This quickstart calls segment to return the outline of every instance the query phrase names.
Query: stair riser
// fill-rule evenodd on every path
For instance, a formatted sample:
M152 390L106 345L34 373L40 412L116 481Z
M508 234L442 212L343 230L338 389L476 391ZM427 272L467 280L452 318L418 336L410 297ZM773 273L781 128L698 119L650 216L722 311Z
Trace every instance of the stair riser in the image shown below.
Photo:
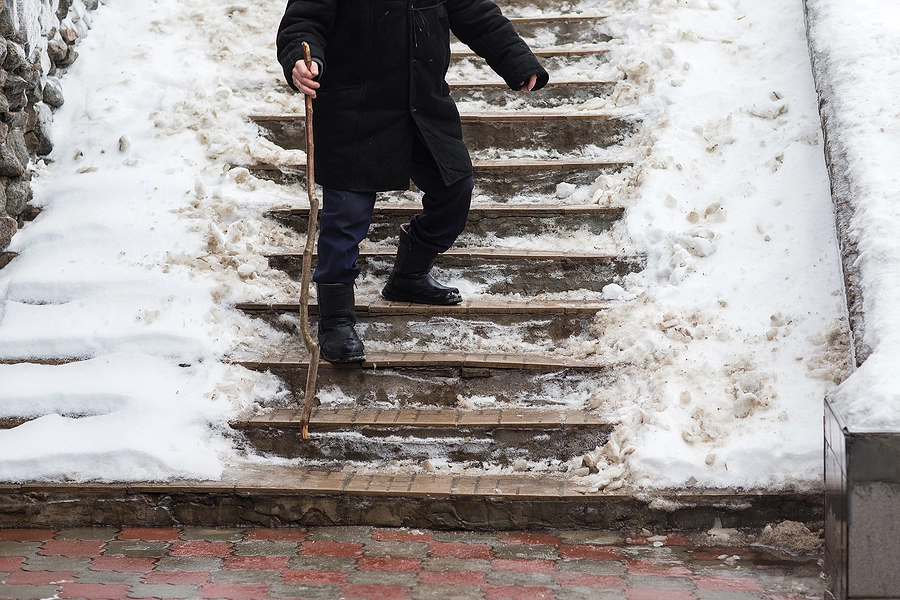
M581 118L564 120L494 121L478 120L463 120L463 138L470 151L478 151L490 148L499 148L507 151L524 150L540 150L569 152L590 144L600 147L608 147L621 143L635 131L635 123L621 118ZM305 125L302 118L267 119L259 121L260 126L268 133L267 137L274 143L286 149L305 149Z
M560 260L539 259L500 261L487 261L445 255L440 257L433 273L437 280L466 280L478 286L483 293L535 295L545 293L558 293L574 290L602 291L603 287L611 283L621 284L625 276L643 269L644 259L627 257L613 259L601 258L590 260ZM393 265L393 258L388 256L374 258L361 256L359 260L363 275L386 279ZM269 256L269 266L285 271L292 277L299 280L302 268L302 260L299 256Z
M471 214L465 230L454 247L485 247L491 245L482 239L490 234L499 237L515 237L527 235L556 234L567 235L577 231L598 235L608 232L620 215L563 215L551 217L515 217L507 216L486 218ZM410 220L410 215L376 214L366 238L375 242L390 240L396 243L399 227ZM308 230L308 215L293 214L275 217L304 235Z
M343 369L319 369L317 380L319 393L336 387L352 400L352 408L383 406L387 403L401 407L421 406L459 408L459 398L494 396L498 407L515 403L536 407L553 407L565 402L576 404L578 409L584 409L590 392L603 385L611 385L616 378L610 371L597 369L588 371L572 369L548 372L504 369L454 368L430 368L362 369L355 367ZM271 372L283 379L297 406L303 402L307 373L306 365L270 367Z
M610 426L586 428L542 429L452 429L366 426L353 430L331 430L313 423L310 427L311 439L303 441L297 428L254 427L239 430L258 451L288 458L299 458L324 461L331 467L338 468L347 461L376 462L403 460L445 459L453 463L485 463L508 466L520 459L565 461L593 450L607 442L612 429Z
M594 44L607 42L613 39L604 29L602 19L592 20L584 20L580 19L564 20L549 19L542 21L514 21L513 24L517 32L532 49L550 46L559 46L569 44ZM455 36L450 41L459 43Z
M476 165L474 196L486 196L486 201L503 203L516 196L553 195L559 183L569 183L575 185L591 185L600 175L617 173L627 166L623 164L530 169L502 169L480 170ZM304 170L295 168L288 172L250 167L251 172L257 177L274 181L278 183L305 186L306 174Z
M615 84L611 82L603 82L589 85L552 85L534 93L524 93L505 88L477 86L455 87L451 88L451 95L457 102L472 101L481 101L495 107L502 108L513 102L527 108L554 108L567 105L581 104L594 98L609 97L615 89Z

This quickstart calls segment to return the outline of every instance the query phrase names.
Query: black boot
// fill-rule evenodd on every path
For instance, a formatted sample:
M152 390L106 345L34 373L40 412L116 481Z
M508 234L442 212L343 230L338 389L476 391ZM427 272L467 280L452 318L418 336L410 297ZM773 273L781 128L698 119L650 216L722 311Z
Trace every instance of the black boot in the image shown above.
M462 299L458 289L441 285L431 277L430 272L438 255L415 244L411 238L406 225L400 228L398 251L395 262L387 283L380 294L387 300L437 305L451 305L460 303Z
M352 284L325 284L317 283L319 312L318 331L318 340L322 358L331 363L359 363L365 361L364 346L353 328L356 323L354 289Z

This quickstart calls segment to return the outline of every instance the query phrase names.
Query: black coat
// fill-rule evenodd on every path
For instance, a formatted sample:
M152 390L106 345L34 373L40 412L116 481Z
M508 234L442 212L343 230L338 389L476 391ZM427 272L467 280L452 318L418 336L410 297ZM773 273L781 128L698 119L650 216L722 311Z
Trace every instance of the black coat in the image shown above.
M301 43L307 41L313 58L322 65L314 107L315 159L316 181L325 187L353 191L381 191L408 188L412 139L417 130L438 163L443 180L448 186L472 174L472 165L462 137L459 115L444 78L450 63L449 30L481 56L514 90L533 73L539 75L535 90L545 85L549 76L509 22L491 0L289 0L277 36L278 58L289 84L293 87L291 72L296 61L303 58Z

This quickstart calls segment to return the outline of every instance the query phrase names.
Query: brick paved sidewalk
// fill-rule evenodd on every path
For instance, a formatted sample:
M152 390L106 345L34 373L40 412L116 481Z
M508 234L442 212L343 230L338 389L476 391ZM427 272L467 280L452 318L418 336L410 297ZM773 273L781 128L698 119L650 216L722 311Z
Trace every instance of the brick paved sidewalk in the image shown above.
M793 600L822 598L823 586L817 559L785 560L761 548L728 548L692 547L683 535L626 538L620 534L597 532L556 532L551 534L447 532L359 527L303 529L116 529L26 530L0 529L0 598L236 598L502 600L537 599L578 600Z

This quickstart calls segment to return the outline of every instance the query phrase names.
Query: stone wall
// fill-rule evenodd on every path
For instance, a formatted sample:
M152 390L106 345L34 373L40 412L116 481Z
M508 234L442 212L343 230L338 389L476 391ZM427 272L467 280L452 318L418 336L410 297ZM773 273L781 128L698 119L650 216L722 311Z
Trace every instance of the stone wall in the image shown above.
M0 129L0 252L6 249L15 233L29 216L31 165L41 157L49 154L53 147L51 132L52 112L65 102L59 78L77 57L75 43L88 32L90 25L90 11L98 6L100 0L0 0Z

